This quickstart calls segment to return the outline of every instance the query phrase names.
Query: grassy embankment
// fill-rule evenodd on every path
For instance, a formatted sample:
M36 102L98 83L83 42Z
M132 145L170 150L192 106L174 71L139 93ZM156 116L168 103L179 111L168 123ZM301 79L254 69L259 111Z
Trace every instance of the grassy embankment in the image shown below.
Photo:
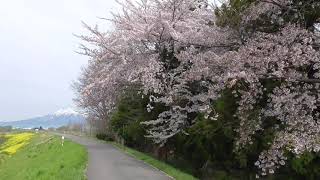
M115 142L109 142L114 146L137 159L141 160L150 165L164 172L170 176L177 180L195 180L198 178L193 177L193 176L171 166L163 162L152 157L151 156L128 147L125 147Z
M65 141L64 146L61 146L61 140L57 137L44 133L35 134L29 133L16 133L14 134L0 135L0 157L2 157L0 163L0 179L17 180L71 180L81 180L86 179L85 175L85 171L87 160L87 153L84 147L69 141Z

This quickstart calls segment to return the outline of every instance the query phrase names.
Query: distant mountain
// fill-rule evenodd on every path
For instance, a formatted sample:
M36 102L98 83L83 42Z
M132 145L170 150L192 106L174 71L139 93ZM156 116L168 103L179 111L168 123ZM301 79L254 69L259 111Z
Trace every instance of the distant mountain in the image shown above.
M52 114L47 115L24 120L0 122L0 126L11 126L15 128L19 128L28 129L41 126L44 128L48 128L52 127L55 128L70 124L77 123L84 123L85 121L85 117L71 108L66 108L68 109L63 109L56 112Z

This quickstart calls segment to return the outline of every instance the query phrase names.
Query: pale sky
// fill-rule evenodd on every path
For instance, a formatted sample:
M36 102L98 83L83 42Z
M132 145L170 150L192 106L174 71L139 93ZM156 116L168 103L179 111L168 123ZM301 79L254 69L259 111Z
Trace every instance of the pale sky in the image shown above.
M106 28L111 25L106 22L96 17L110 17L110 11L115 11L119 8L115 0L6 0L0 2L0 112L0 121L17 120L43 115L57 111L59 109L74 106L72 101L74 94L70 84L77 78L80 72L80 68L87 63L88 58L76 53L80 40L73 36L73 34L83 34L85 32L80 21L84 21L90 25L99 24Z

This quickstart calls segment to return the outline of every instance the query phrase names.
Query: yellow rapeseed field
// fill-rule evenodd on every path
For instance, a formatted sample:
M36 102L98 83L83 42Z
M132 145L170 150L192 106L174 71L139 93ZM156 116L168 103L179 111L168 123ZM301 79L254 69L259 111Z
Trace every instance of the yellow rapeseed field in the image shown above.
M32 133L20 133L16 134L9 134L3 135L6 139L6 141L2 144L0 146L0 153L4 153L10 155L11 155L15 153L21 148L27 144L29 144L28 143L34 134Z

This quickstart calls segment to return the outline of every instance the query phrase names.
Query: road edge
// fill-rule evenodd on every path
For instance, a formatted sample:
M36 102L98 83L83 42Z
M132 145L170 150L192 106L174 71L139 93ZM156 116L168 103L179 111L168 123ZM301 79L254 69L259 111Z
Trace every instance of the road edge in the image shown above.
M149 166L162 173L168 177L173 180L177 180L176 179L165 172L154 166L140 159L139 159L135 156L131 154L130 154L119 147L110 142L108 142L104 141L107 143L111 145L122 152L131 157L135 159L136 160L140 161Z

